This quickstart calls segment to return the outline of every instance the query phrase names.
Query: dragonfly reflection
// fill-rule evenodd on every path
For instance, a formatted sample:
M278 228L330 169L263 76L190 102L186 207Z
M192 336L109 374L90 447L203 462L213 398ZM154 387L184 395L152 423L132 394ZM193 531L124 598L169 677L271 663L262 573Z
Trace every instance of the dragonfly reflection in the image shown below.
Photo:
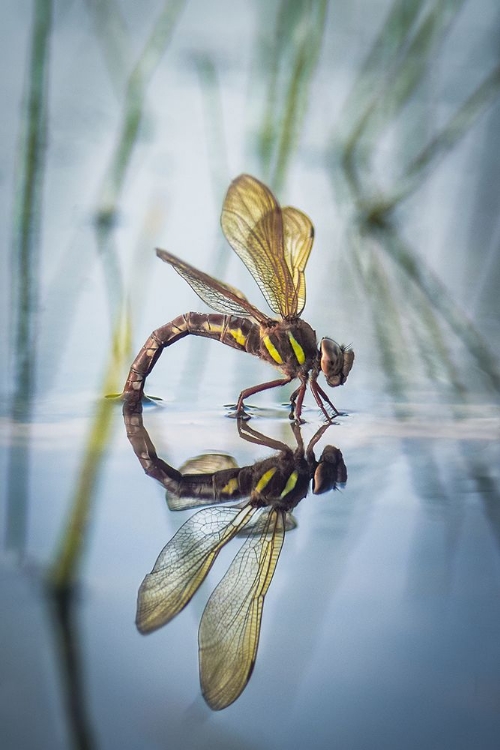
M278 451L274 456L240 468L231 456L212 453L193 458L177 470L159 458L144 426L139 404L134 411L125 405L124 416L129 440L146 473L160 482L167 490L167 502L171 510L181 510L206 506L187 520L161 552L150 574L146 576L139 589L136 624L141 633L149 633L168 623L186 606L205 578L222 547L237 535L247 537L226 573L208 600L199 626L199 659L201 690L206 701L213 710L223 709L236 700L248 682L256 659L264 600L275 570L286 532L297 525L291 512L308 493L311 480L313 493L320 494L346 483L347 474L341 451L330 444L324 448L318 461L313 449L329 425L323 424L305 448L298 424L291 424L297 445L294 449L255 430L242 420L238 420L238 432L246 440ZM232 508L218 504L239 501Z

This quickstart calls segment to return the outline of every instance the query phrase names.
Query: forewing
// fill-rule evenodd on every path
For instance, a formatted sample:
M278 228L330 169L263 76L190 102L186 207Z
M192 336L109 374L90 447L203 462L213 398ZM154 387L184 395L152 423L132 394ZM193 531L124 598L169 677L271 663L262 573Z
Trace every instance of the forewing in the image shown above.
M186 606L206 576L222 546L227 543L252 516L256 509L248 505L242 509L230 508L207 508L200 511L193 516L184 524L161 552L151 573L146 576L139 589L137 606L136 625L140 632L148 633L167 623Z
M209 599L201 620L199 634L200 679L203 694L209 706L214 710L223 709L237 699L245 687L250 677L255 661L258 645L264 599L274 573L284 539L284 517L281 511L272 510L268 514L260 536L251 535L240 549L224 577Z
M173 267L181 277L185 279L200 298L209 306L218 312L246 317L250 316L262 322L266 321L267 317L251 304L241 292L235 288L222 282L199 270L166 251L157 248L156 253L159 258Z
M290 270L285 260L283 218L281 208L271 191L258 180L248 175L242 174L231 183L224 202L221 219L222 229L229 243L245 264L257 283L270 307L276 313L286 318L295 315L296 295Z
M293 307L295 315L300 315L304 308L306 300L305 268L312 248L314 237L314 228L308 216L297 209L290 207L286 207L282 209L284 231L284 245L285 259L291 275L295 294Z

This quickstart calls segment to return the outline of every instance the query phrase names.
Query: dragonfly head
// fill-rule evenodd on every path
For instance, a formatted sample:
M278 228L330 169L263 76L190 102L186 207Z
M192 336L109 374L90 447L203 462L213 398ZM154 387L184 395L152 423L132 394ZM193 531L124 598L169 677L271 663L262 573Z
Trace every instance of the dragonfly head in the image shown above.
M320 358L320 366L323 373L329 386L334 387L344 384L352 367L354 359L354 352L346 346L337 344L334 340L326 337L321 340L319 352Z
M313 479L313 494L322 494L330 490L344 487L347 480L347 471L341 451L334 446L327 445L324 449L315 469Z

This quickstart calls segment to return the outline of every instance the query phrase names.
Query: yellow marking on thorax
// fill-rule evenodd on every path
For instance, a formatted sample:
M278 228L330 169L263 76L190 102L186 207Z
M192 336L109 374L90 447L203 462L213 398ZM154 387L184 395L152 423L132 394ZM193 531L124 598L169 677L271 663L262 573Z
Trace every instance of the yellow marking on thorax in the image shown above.
M264 473L260 478L255 487L255 493L261 493L265 488L276 472L276 467L273 467Z
M238 480L236 477L232 477L222 489L221 492L223 494L231 495L238 490L239 486L238 485Z
M290 331L288 333L289 340L297 360L300 365L304 364L306 358L304 351L302 347L298 342Z
M240 328L236 329L229 328L228 331L233 337L239 345L244 346L245 346L246 342L246 336L245 336Z
M288 494L294 489L298 479L298 473L295 469L290 475L284 488L280 496L280 499L284 497Z
M264 335L262 340L268 352L273 359L279 364L283 364L283 359L274 345L271 341L269 335Z

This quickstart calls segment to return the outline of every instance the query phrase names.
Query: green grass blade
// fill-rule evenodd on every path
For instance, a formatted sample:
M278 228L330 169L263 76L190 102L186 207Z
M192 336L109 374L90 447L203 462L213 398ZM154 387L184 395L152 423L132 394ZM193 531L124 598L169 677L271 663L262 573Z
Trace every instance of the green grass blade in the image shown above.
M37 328L39 295L40 239L40 216L46 152L49 61L52 20L52 0L35 0L33 11L30 48L23 107L21 115L21 133L16 170L17 181L11 243L11 357L14 387L10 408L12 434L7 461L7 489L6 546L22 556L26 539L30 452L29 435L36 384L35 376L38 346ZM19 443L16 423L22 424L26 434Z
M496 392L500 392L500 372L498 360L492 352L472 323L465 316L458 306L451 298L444 285L422 259L417 259L409 247L394 233L387 236L383 246L388 255L420 290L430 306L438 313L462 342L476 363L478 367L485 375Z
M360 121L364 119L366 110L372 106L374 90L378 90L382 81L394 60L398 58L405 43L409 37L422 7L426 0L396 0L392 5L383 26L359 71L342 110L342 125L344 136L341 140L347 140L347 135L355 132Z
M371 99L367 104L344 142L343 166L352 189L357 197L364 196L373 191L368 182L372 152L382 134L400 115L403 109L413 98L429 72L431 63L434 59L461 7L465 0L441 0L432 4L422 19L417 19L417 29L407 28L410 33L406 44L401 44L384 76L380 78L380 84L374 87ZM341 133L345 133L346 127L341 123L339 129Z
M124 293L121 265L113 239L114 223L127 172L140 131L146 101L147 87L156 68L169 45L178 19L186 0L174 0L164 4L149 38L128 79L127 91L123 108L123 115L117 142L105 171L103 186L96 200L96 213L97 219L96 232L98 249L104 268L106 288L111 322L123 303ZM47 339L46 346L52 350L53 366L56 370L64 349L60 346L51 346L50 342L60 342L66 339L81 288L83 274L87 272L88 257L83 254L76 256L68 251L63 257L61 264L49 284L47 299L54 300L60 298L60 288L64 286L64 298L70 301L64 315L60 315L60 309L52 306L48 309L46 317L46 330L41 333Z
M257 138L256 149L262 177L279 192L283 186L290 161L296 147L307 107L310 88L318 62L325 27L328 4L327 0L313 0L299 4L292 4L282 0L278 11L273 41L264 47L261 64L267 78L267 95L262 121Z
M120 7L115 0L84 0L87 6L94 25L95 33L100 42L104 58L112 84L118 97L122 98L129 72L129 62L131 55L129 32L124 22Z
M101 398L98 403L91 426L72 500L68 519L55 559L48 576L48 583L54 591L64 591L72 588L78 580L91 518L97 485L102 471L110 442L117 409L117 402L113 399ZM130 316L124 312L117 320L113 336L112 348L106 370L102 390L103 394L115 393L121 390L121 381L124 362L130 360Z
M122 190L132 151L137 139L142 118L148 84L170 41L181 12L185 4L185 0L171 0L165 4L154 25L153 30L145 45L141 54L128 79L120 131L114 151L103 181L98 211L98 220L106 226L116 216L117 204Z
M437 164L439 160L455 147L459 140L466 135L477 120L498 97L500 92L500 65L491 72L461 106L446 125L409 164L402 179L401 185L394 190L394 196L386 200L387 209L391 209L420 186L430 170Z

